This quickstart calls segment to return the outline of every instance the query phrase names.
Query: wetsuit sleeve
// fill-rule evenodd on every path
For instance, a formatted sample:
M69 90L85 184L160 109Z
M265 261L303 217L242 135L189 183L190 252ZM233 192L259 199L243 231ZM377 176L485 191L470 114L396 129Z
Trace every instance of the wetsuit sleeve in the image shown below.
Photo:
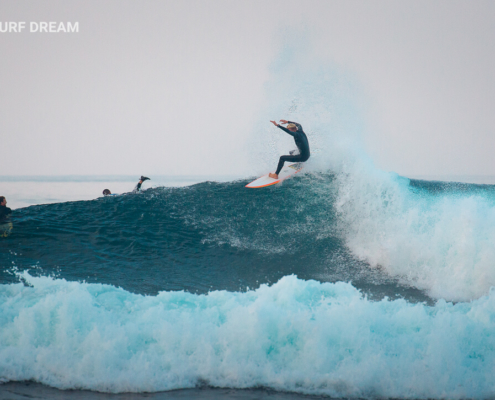
M280 129L284 131L290 135L294 137L296 132L292 132L286 128L280 125L277 125Z
M296 126L299 131L303 131L302 127L299 123L291 121L288 121L288 123L291 123L296 125Z

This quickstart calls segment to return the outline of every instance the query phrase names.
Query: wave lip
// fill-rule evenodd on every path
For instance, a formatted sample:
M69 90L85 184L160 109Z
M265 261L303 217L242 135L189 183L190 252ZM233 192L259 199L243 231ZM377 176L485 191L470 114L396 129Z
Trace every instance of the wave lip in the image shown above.
M272 286L263 285L257 290L240 293L217 291L202 296L183 292L162 292L155 296L136 295L108 285L79 283L45 277L33 278L26 272L21 275L31 286L16 284L0 286L0 379L5 382L31 380L62 389L86 389L107 392L151 392L194 387L201 382L217 387L246 388L263 386L277 390L342 397L443 398L489 398L495 395L493 376L495 365L495 291L473 302L453 304L440 300L434 307L397 300L369 301L349 283L321 283L301 280L294 276L285 277Z

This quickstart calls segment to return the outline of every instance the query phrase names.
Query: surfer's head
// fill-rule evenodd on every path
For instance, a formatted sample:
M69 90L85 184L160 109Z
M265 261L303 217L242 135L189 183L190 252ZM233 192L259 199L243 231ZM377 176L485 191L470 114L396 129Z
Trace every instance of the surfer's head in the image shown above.
M103 195L106 196L111 195L111 191L108 189L104 189L103 191Z
M296 132L297 130L297 126L295 124L291 123L290 122L287 126L287 129L291 131L292 132Z
M7 203L6 198L4 196L0 196L0 204L1 206L5 206Z

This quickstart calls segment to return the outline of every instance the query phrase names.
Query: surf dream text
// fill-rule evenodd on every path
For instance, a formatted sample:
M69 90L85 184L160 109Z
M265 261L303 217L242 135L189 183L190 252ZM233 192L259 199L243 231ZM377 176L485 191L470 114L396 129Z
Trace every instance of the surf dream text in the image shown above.
M14 22L13 20L8 22L0 22L0 33L21 33L25 30L31 33L79 33L79 22L42 22L44 21L36 22L32 21L28 23L24 21Z

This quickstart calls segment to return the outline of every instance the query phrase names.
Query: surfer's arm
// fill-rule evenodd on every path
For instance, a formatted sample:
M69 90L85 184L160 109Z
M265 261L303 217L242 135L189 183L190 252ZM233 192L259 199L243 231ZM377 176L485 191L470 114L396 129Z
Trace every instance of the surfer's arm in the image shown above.
M294 137L296 132L292 132L286 128L280 125L278 125L276 126L290 135Z
M284 131L290 135L294 137L295 137L295 133L298 131L294 132L293 132L282 126L278 124L274 121L269 121L271 122L277 127ZM282 122L284 124L288 123L288 121L282 120L279 121ZM299 129L300 125L298 124L297 124Z

